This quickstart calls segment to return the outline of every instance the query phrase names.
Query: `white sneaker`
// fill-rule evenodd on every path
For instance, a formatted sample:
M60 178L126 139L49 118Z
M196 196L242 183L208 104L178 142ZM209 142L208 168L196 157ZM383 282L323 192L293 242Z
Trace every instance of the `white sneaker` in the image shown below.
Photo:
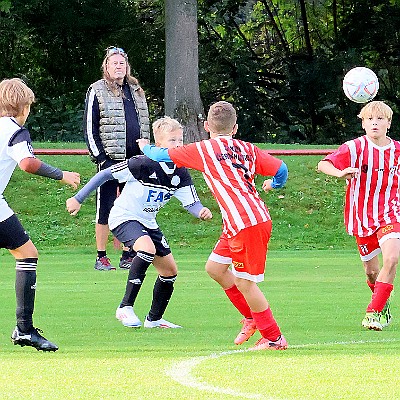
M124 326L129 327L139 328L142 324L140 320L135 314L132 306L125 306L121 308L119 306L116 311L116 318L121 321Z
M163 319L160 319L156 321L149 321L147 315L144 322L144 328L182 328L182 326L174 324L170 322Z

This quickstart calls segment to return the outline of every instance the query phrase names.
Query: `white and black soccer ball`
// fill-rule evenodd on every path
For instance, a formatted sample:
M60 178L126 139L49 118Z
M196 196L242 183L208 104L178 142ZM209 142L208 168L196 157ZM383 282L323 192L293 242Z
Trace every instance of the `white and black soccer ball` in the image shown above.
M374 72L370 69L365 67L356 67L348 71L343 80L343 90L347 98L354 102L359 103L365 103L373 99L376 95L378 91L379 87L379 82L378 78Z

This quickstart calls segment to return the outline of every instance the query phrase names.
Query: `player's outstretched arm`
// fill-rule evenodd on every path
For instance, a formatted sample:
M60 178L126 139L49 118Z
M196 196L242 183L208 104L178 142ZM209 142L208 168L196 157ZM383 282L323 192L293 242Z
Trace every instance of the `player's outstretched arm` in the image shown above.
M89 182L85 185L82 188L74 197L70 198L66 201L66 207L68 212L72 215L76 215L78 212L84 200L95 190L104 183L109 180L114 179L111 171L111 167L107 168L107 169L99 171L95 176L91 178Z
M196 202L188 206L184 206L185 209L190 213L197 218L204 220L207 220L212 219L212 212L206 207L204 207L200 201L196 201Z
M168 150L170 149L162 147L158 147L154 145L150 145L148 140L146 139L138 139L137 141L140 149L143 153L145 155L149 158L155 161L160 162L172 162L171 158L169 157Z
M75 172L63 171L56 167L54 167L41 161L40 159L33 157L26 157L20 161L19 166L25 172L37 175L42 176L61 181L61 183L70 185L75 189L77 188L80 182L80 175Z
M335 167L330 161L323 160L318 163L318 170L328 175L329 175L340 178L347 179L351 179L357 174L358 170L357 168L350 167L344 168L346 169L341 170Z
M272 179L268 179L263 182L262 189L266 192L267 192L273 189L278 189L283 187L286 182L288 178L288 169L285 163L284 164L283 160L278 170Z

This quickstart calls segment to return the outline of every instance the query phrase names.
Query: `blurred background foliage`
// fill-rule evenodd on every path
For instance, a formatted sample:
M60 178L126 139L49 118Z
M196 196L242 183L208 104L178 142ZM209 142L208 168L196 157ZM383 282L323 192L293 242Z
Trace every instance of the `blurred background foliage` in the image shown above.
M395 113L391 137L398 138L398 127L400 79L400 0L248 0L198 0L200 92L205 109L216 100L232 101L239 111L240 138L256 142L281 143L336 144L363 133L357 115L361 106L346 99L342 91L342 78L348 70L356 66L366 66L375 71L381 81L377 99L387 101ZM85 94L89 85L101 77L100 68L105 48L111 45L122 47L127 51L134 75L139 79L147 94L152 121L163 114L165 45L164 30L164 2L159 0L0 0L0 52L3 56L0 65L0 79L17 76L23 78L35 92L37 99L27 124L35 141L82 141L82 122Z

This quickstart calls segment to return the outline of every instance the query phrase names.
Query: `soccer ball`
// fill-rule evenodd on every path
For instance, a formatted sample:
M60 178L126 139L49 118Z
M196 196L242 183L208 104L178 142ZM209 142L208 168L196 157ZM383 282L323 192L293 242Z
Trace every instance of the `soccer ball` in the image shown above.
M356 67L348 71L343 80L343 90L346 96L352 101L358 103L365 103L373 99L376 95L378 91L379 87L379 83L378 79L376 75L371 69L364 67Z

